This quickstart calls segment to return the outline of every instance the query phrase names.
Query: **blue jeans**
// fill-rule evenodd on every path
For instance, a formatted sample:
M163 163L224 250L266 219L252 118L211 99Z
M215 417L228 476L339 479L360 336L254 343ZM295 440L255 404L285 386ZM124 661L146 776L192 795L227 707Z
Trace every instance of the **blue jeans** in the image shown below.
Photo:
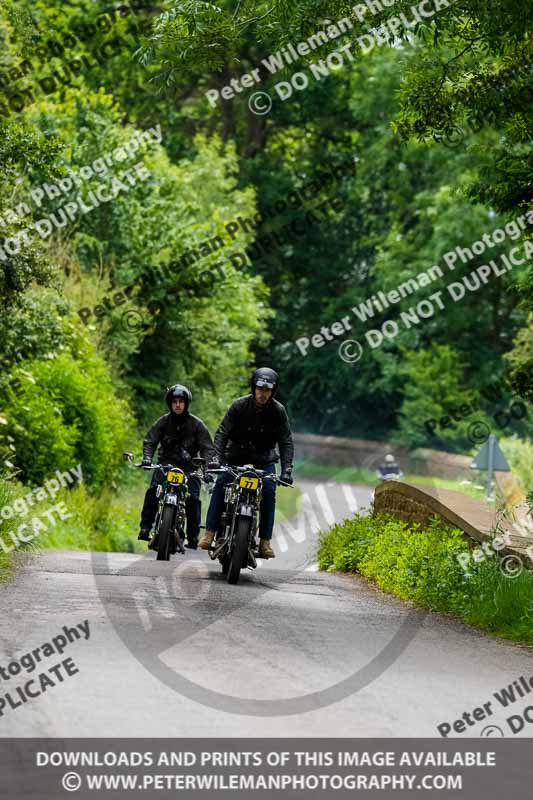
M268 540L272 539L275 514L275 501L276 485L275 481L268 479L263 482L261 503L260 504L259 537ZM224 508L224 497L226 486L235 479L228 473L223 473L218 476L212 493L206 521L206 529L216 533L219 527L221 518ZM260 468L270 474L275 474L275 463L270 463Z

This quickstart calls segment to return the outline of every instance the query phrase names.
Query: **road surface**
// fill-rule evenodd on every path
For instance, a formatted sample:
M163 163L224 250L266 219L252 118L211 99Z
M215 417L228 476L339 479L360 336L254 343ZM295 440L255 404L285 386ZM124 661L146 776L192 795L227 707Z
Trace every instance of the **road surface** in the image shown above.
M229 586L204 551L190 552L167 563L156 562L154 555L106 554L61 551L18 555L21 568L12 582L0 588L0 666L4 667L61 634L62 629L88 621L90 638L72 636L62 655L43 657L36 670L0 681L2 695L68 657L78 671L13 709L7 704L0 719L0 736L106 736L153 737L251 736L438 737L437 725L452 721L492 700L494 713L467 729L463 736L490 735L494 724L511 737L504 719L528 705L527 696L509 709L498 708L492 694L522 676L533 676L533 649L495 639L444 616L419 611L375 589L360 578L318 572L315 564L316 531L370 503L370 488L303 481L303 509L292 524L275 528L275 548L279 557L242 576L238 586ZM527 724L519 735L531 736L533 724Z

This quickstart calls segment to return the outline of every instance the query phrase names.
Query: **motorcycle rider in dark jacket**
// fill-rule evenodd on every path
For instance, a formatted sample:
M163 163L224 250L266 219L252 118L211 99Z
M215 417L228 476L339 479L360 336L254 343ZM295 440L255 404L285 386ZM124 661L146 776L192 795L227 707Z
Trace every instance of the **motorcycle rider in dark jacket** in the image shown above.
M386 454L384 463L383 463L378 466L377 473L379 478L383 481L398 478L404 475L400 467L393 454Z
M178 383L168 389L165 399L169 412L158 419L152 426L144 439L142 465L150 466L155 452L159 445L159 463L178 467L187 473L195 470L191 460L199 455L208 462L215 454L213 443L207 427L199 418L189 413L189 405L192 399L192 395L188 388ZM189 496L186 501L187 533L187 547L196 550L201 521L200 478L188 474L188 487ZM146 493L141 516L140 531L138 539L147 541L157 513L158 502L156 491L165 478L164 472L160 469L153 471L151 484Z
M269 368L260 368L253 374L251 382L252 393L235 400L229 408L215 435L214 443L218 462L238 466L249 464L275 475L275 463L281 459L281 480L289 484L293 483L292 474L294 450L292 436L285 407L273 398L279 383L278 374ZM275 558L271 543L274 522L276 482L272 480L265 480L263 484L259 523L260 553L261 558ZM201 548L209 549L217 532L224 507L225 486L233 480L230 474L220 474L215 483L206 520L206 530L199 543ZM276 451L276 445L279 449L279 457Z

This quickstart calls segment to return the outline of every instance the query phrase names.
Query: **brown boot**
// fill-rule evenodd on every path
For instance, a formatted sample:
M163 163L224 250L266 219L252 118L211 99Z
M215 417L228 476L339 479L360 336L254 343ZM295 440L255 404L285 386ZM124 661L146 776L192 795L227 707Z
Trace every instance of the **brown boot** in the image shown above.
M264 559L275 558L275 554L273 550L271 545L271 541L266 539L261 539L259 547L259 557Z
M205 532L198 542L198 546L202 549L209 550L215 537L215 533L207 530Z

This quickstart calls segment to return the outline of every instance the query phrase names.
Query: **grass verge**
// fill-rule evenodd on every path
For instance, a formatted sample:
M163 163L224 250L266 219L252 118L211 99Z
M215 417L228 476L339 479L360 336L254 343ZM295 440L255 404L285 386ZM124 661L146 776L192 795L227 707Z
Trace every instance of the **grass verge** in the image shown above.
M358 573L371 580L381 589L420 606L436 611L454 614L468 623L502 637L533 645L533 571L524 570L519 577L512 579L501 574L497 557L487 558L481 562L470 561L469 571L465 573L456 556L469 551L468 543L459 529L447 526L443 521L436 518L424 527L405 523L386 513L366 517L358 515L321 533L319 540L318 563L321 570Z
M321 479L344 483L355 483L364 485L377 486L380 482L374 471L366 468L348 467L339 467L310 462L296 462L295 471L298 477L304 477ZM418 484L422 486L454 490L481 500L485 500L485 488L466 482L443 479L429 476L411 475L404 475L401 480L405 482Z

